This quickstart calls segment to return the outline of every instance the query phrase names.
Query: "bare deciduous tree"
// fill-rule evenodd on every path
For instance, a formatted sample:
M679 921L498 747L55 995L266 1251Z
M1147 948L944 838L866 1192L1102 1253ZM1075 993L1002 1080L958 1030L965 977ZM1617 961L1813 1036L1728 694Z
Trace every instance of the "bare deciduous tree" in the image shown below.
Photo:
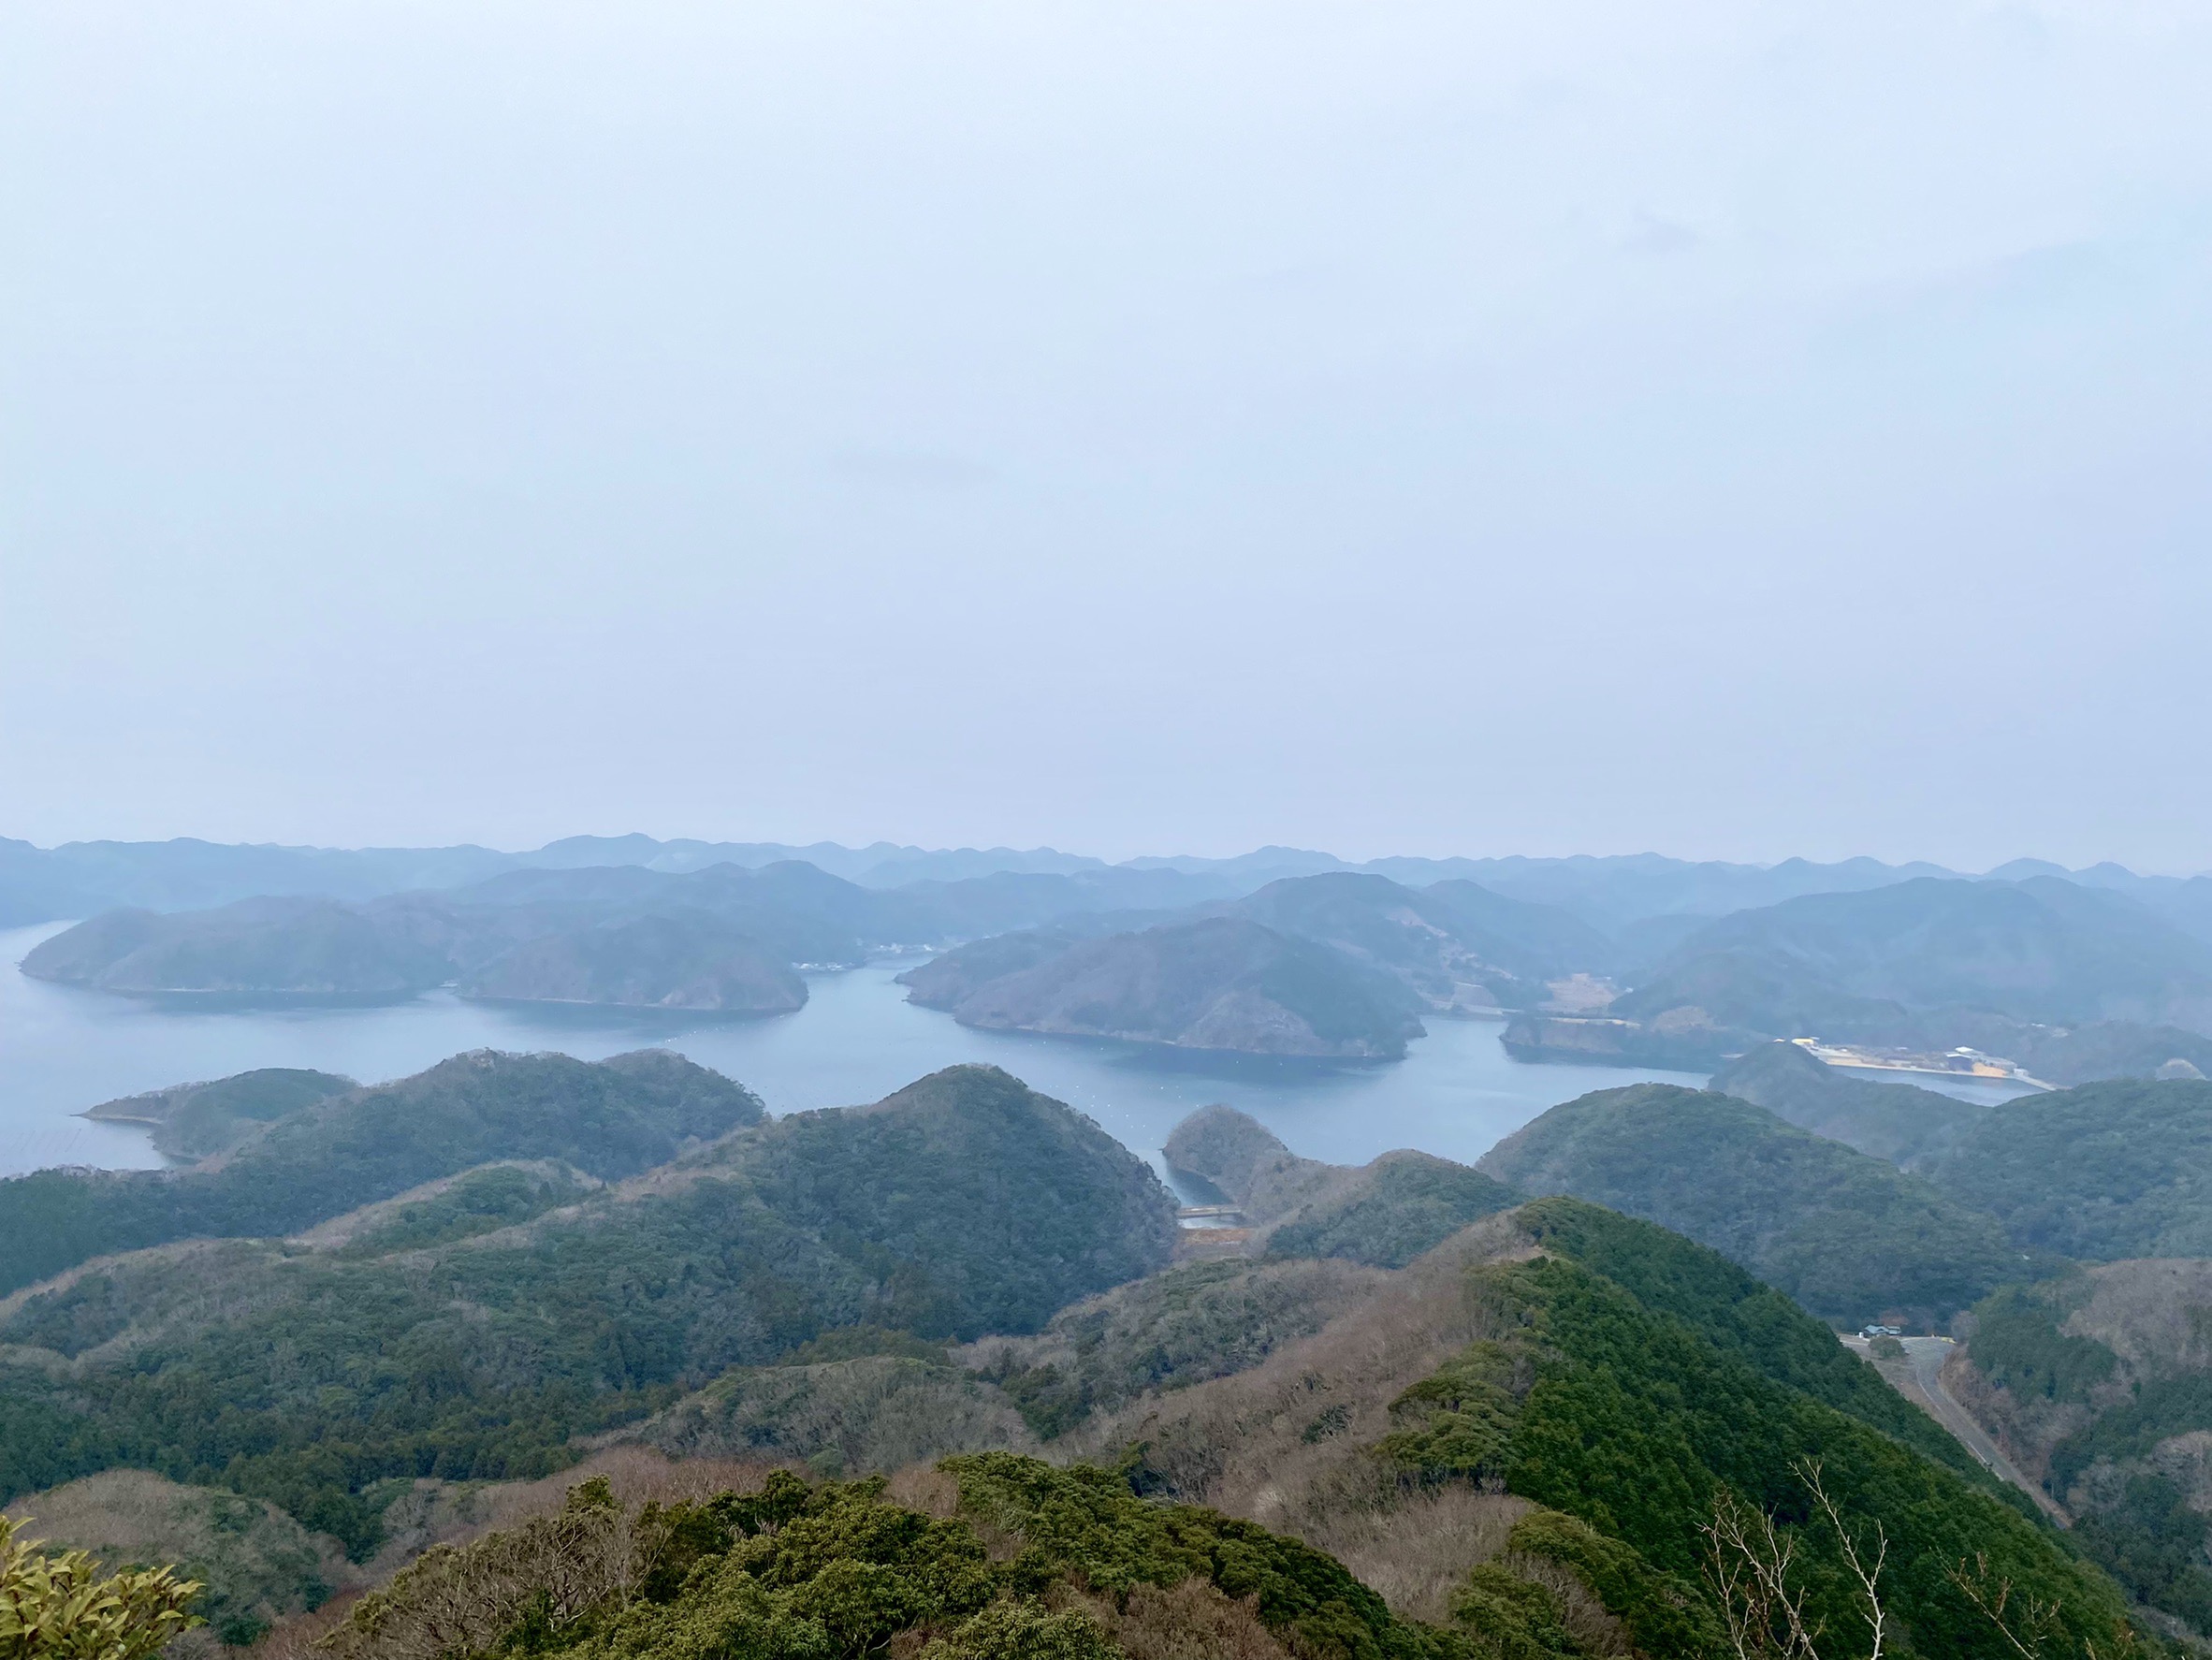
M1807 1590L1795 1569L1798 1538L1792 1531L1778 1524L1770 1512L1748 1507L1724 1488L1715 1493L1712 1517L1699 1528L1707 1546L1706 1573L1719 1599L1732 1650L1739 1660L1819 1660L1824 1626L1806 1616ZM1881 1660L1889 1624L1878 1584L1887 1555L1886 1536L1877 1523L1870 1550L1826 1491L1818 1462L1806 1459L1792 1467L1836 1534L1845 1565L1857 1582L1865 1603L1871 1641L1866 1660Z
M2046 1645L2062 1634L2060 1603L2040 1599L2016 1589L2011 1581L1995 1574L1986 1553L1962 1560L1946 1574L1954 1587L1990 1622L2015 1653L2026 1660L2045 1660ZM2101 1650L2095 1642L2085 1638L2081 1646L2085 1660L2124 1660L2139 1652L2132 1633L2122 1627L2110 1650Z

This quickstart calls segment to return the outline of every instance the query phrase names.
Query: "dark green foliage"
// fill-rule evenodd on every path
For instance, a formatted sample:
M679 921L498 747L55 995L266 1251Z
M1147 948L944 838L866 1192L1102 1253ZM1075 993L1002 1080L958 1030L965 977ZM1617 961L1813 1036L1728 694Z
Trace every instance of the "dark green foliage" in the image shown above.
M114 1463L114 1438L107 1427L71 1409L42 1378L25 1376L18 1377L0 1373L0 1492L11 1496L51 1488Z
M1147 1391L1176 1390L1256 1366L1281 1344L1316 1332L1373 1284L1375 1276L1337 1265L1310 1262L1254 1263L1232 1260L1183 1265L1055 1315L1042 1334L1027 1343L1005 1345L981 1373L1009 1394L1035 1434L1049 1440L1080 1423L1095 1409L1113 1409Z
M1484 1340L1470 1347L1391 1403L1393 1431L1377 1445L1381 1455L1425 1480L1502 1478L1521 1401L1534 1382L1533 1352L1526 1347Z
M2066 1493L2089 1466L2101 1459L2118 1461L2147 1455L2161 1441L2190 1432L2212 1429L2212 1373L2193 1370L2143 1380L2130 1399L2095 1418L2086 1428L2059 1442L2051 1453L2049 1483L2055 1493Z
M1969 1346L1973 1363L1993 1382L2018 1394L2039 1394L2049 1400L2086 1401L2092 1387L2110 1378L2117 1362L2114 1351L2093 1339L2062 1334L2059 1327L2070 1304L2088 1293L2088 1287L2062 1282L2055 1286L2002 1288L1976 1306L1974 1331Z
M1994 1214L2020 1249L2037 1249L2086 1260L2212 1254L2212 1082L2112 1080L2005 1103L1987 1114L1929 1173L1955 1199Z
M705 1655L729 1653L856 1657L877 1652L896 1632L975 1616L992 1605L1002 1590L1002 1580L968 1527L881 1504L873 1486L807 1488L779 1472L761 1498L717 1501L735 1536L724 1551L702 1559L666 1603L645 1602L618 1616L583 1652L619 1655Z
M1720 1254L1661 1227L1578 1201L1550 1198L1521 1207L1517 1219L1539 1243L1623 1287L1649 1309L1681 1319L1714 1347L1774 1380L1849 1415L2004 1493L1957 1440L1899 1395L1836 1340L1833 1332Z
M1726 1096L1657 1084L1594 1093L1552 1109L1486 1154L1479 1167L1526 1192L1568 1194L1661 1223L1724 1254L1818 1315L1855 1324L1894 1311L1919 1324L1946 1318L2020 1273L2020 1260L1993 1222L1886 1163L1797 1129L1766 1110Z
M2002 1638L1962 1597L1947 1577L1962 1559L1979 1552L2020 1593L2060 1604L2065 1640L2107 1646L2125 1624L2124 1608L2111 1585L2068 1558L2036 1525L1989 1494L1864 1424L1770 1378L1713 1346L1680 1318L1647 1308L1623 1288L1556 1257L1476 1272L1493 1328L1519 1332L1499 1341L1529 1361L1535 1373L1510 1429L1505 1460L1507 1489L1573 1516L1635 1549L1657 1572L1694 1583L1702 1553L1697 1529L1723 1488L1797 1529L1814 1611L1836 1632L1858 1624L1833 1536L1813 1524L1801 1468L1816 1460L1830 1493L1858 1525L1881 1525L1891 1544L1891 1605L1911 1632L1911 1652L1933 1657L2010 1653Z
M1519 1196L1512 1189L1472 1168L1415 1152L1386 1157L1371 1166L1367 1179L1348 1194L1309 1207L1277 1228L1267 1237L1269 1257L1342 1258L1388 1268L1400 1268L1473 1221L1510 1206Z
M1558 1596L1548 1588L1517 1577L1495 1563L1478 1564L1451 1601L1452 1618L1479 1640L1484 1653L1500 1660L1570 1660L1582 1652L1567 1629Z
M1718 1653L1723 1651L1722 1637L1704 1589L1694 1580L1662 1573L1628 1543L1606 1536L1576 1517L1539 1507L1516 1523L1507 1540L1510 1550L1543 1558L1569 1569L1625 1627L1632 1642L1642 1653L1652 1655Z
M779 1471L758 1492L645 1510L628 1522L629 1553L607 1549L625 1521L602 1481L573 1488L566 1511L426 1559L363 1601L325 1644L337 1660L363 1660L391 1650L487 1654L574 1654L585 1660L852 1660L891 1651L939 1660L1115 1660L1121 1653L1087 1610L1127 1610L1132 1590L1202 1581L1246 1607L1304 1660L1488 1660L1494 1651L1465 1635L1402 1622L1339 1564L1298 1542L1205 1509L1143 1504L1113 1473L993 1454L946 1462L960 1492L957 1516L935 1520L883 1501L881 1481L809 1485ZM1500 1575L1497 1594L1526 1601L1521 1580ZM979 1534L1007 1546L987 1553Z
M1036 1324L1059 1304L1163 1264L1173 1246L1172 1201L1144 1166L1088 1122L992 1069L964 1068L935 1075L872 1110L799 1115L762 1127L715 1151L715 1161L641 1195L601 1195L507 1235L374 1257L242 1243L138 1260L30 1300L0 1329L0 1341L80 1353L126 1331L137 1340L59 1376L29 1364L0 1371L0 1470L8 1495L118 1463L268 1498L360 1553L380 1538L370 1485L392 1478L500 1478L543 1475L569 1462L571 1438L644 1415L735 1365L762 1364L830 1332L874 1325L941 1338ZM226 1309L219 1322L188 1318L212 1290Z
M1985 1104L1970 1103L1911 1084L1872 1082L1830 1067L1793 1041L1779 1041L1762 1045L1729 1061L1711 1076L1708 1087L1765 1108L1795 1126L1892 1163L1910 1168L1947 1147L1990 1109Z
M1017 1587L1039 1590L1070 1575L1100 1592L1117 1595L1141 1583L1169 1587L1197 1574L1207 1578L1232 1599L1255 1598L1262 1622L1293 1634L1300 1652L1342 1660L1463 1653L1444 1634L1396 1620L1376 1594L1332 1559L1292 1539L1195 1506L1153 1506L1134 1496L1126 1482L1113 1473L1080 1465L1063 1469L1010 1454L989 1453L949 1459L939 1465L958 1481L962 1511L1020 1540L1021 1549L1007 1569Z
M2187 1496L2170 1478L2147 1472L2128 1479L2119 1505L2079 1517L2073 1535L2082 1551L2144 1601L2186 1620L2200 1632L2212 1629L2212 1570L2205 1560L2206 1526L2205 1516L2190 1507Z
M94 1256L195 1236L267 1237L292 1232L437 1178L497 1159L556 1159L604 1179L626 1176L668 1160L686 1145L760 1120L762 1104L744 1087L665 1051L649 1051L594 1065L556 1055L512 1056L485 1051L455 1057L408 1080L342 1095L274 1122L211 1171L106 1172L50 1171L0 1183L0 1291L34 1283Z
M867 1111L800 1113L780 1119L748 1145L741 1163L755 1192L779 1216L818 1232L831 1247L879 1273L886 1297L877 1322L932 1337L973 1338L986 1332L1032 1332L1076 1295L1124 1282L1166 1265L1176 1239L1172 1199L1146 1166L1084 1117L1038 1095L998 1068L969 1066L933 1073Z
M357 1086L351 1078L307 1070L272 1068L253 1070L212 1082L183 1085L102 1103L82 1114L95 1120L152 1125L154 1147L171 1158L195 1159L226 1150L254 1132L255 1128Z
M1017 1409L1030 1431L1041 1439L1052 1440L1086 1420L1096 1405L1096 1396L1081 1373L1064 1373L1056 1363L1047 1362L1041 1365L1011 1372L986 1372L982 1375L997 1384Z
M589 1188L558 1168L492 1165L464 1174L432 1197L399 1207L342 1247L346 1256L378 1256L449 1243L516 1224L583 1198Z

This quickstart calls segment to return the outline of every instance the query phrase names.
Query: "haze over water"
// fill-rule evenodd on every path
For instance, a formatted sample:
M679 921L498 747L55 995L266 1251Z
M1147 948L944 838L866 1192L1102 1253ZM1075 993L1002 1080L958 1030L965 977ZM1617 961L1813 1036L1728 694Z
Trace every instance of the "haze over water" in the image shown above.
M589 1060L661 1042L755 1089L774 1114L870 1102L935 1070L967 1061L995 1064L1089 1114L1127 1145L1159 1165L1158 1148L1174 1124L1197 1107L1222 1100L1258 1116L1300 1155L1355 1164L1404 1146L1469 1162L1549 1107L1588 1092L1651 1079L1698 1086L1703 1075L1628 1069L1521 1064L1505 1054L1496 1022L1432 1018L1403 1063L1333 1066L1172 1054L964 1028L944 1014L908 1004L894 977L910 963L882 962L845 973L811 976L809 1003L795 1015L745 1022L470 1003L443 992L376 1007L232 1008L126 999L27 979L15 965L59 924L0 933L0 1176L68 1163L141 1169L162 1164L142 1131L75 1117L87 1106L138 1091L269 1066L316 1068L372 1082L403 1076L467 1049L555 1050ZM1993 1100L2005 1095L1961 1085L1951 1092Z
M895 961L810 979L810 1002L796 1015L740 1022L471 1004L442 992L383 1007L255 1009L183 1006L122 998L27 980L14 966L54 925L0 934L0 1174L72 1162L134 1169L160 1164L141 1132L74 1117L87 1106L128 1093L266 1066L313 1067L372 1081L405 1075L465 1049L556 1050L589 1059L661 1042L747 1084L777 1113L868 1102L945 1065L991 1062L1085 1112L1139 1154L1153 1158L1171 1128L1197 1106L1226 1100L1268 1123L1300 1154L1357 1163L1404 1145L1468 1161L1557 1100L1649 1077L1700 1084L1695 1075L1518 1064L1502 1050L1496 1023L1434 1019L1402 1064L1334 1068L1220 1057L1159 1057L1123 1047L976 1031L905 1001Z

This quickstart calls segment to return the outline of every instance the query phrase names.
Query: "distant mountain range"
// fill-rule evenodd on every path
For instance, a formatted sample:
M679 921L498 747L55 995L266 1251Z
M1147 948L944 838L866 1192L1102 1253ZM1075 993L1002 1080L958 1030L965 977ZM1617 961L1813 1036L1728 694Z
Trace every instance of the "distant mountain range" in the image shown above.
M1428 1014L1511 1013L1506 1044L1517 1056L1707 1072L1775 1039L1800 1037L1919 1051L1968 1046L2005 1056L2053 1084L2212 1068L2212 879L2140 878L2109 864L2073 873L2025 860L1981 878L1870 860L1752 866L1660 858L1382 859L1356 869L1326 854L1272 847L1232 859L1144 858L1115 865L1055 852L669 841L638 837L572 838L520 855L476 848L346 851L172 843L0 844L0 922L93 914L26 954L26 974L110 993L263 998L394 999L448 984L464 997L765 1016L804 1006L805 971L851 966L882 951L950 952L908 978L913 1000L981 1027L1329 1059L1395 1059Z
M1771 866L1675 859L1653 853L1550 858L1387 857L1358 864L1320 852L1270 846L1235 857L1145 856L1117 864L1050 849L928 850L881 841L862 847L658 839L633 835L564 837L531 852L509 852L471 845L427 849L342 849L212 843L189 837L158 842L76 841L49 849L0 837L0 927L81 917L115 908L200 909L263 896L317 896L356 901L405 891L459 888L508 871L630 866L682 875L726 863L749 869L794 859L868 888L894 888L925 881L952 882L1001 874L1163 873L1212 882L1217 897L1233 897L1287 877L1358 870L1413 886L1463 879L1508 897L1564 909L1609 936L1650 919L1719 916L1814 894L1862 891L1925 877L1954 878L1963 874L1921 861L1895 866L1864 857L1826 865L1795 858ZM2019 881L2044 875L2127 895L2160 911L2186 931L2212 939L2212 877L2139 876L2110 862L2079 870L2023 858L1984 873L1984 880Z

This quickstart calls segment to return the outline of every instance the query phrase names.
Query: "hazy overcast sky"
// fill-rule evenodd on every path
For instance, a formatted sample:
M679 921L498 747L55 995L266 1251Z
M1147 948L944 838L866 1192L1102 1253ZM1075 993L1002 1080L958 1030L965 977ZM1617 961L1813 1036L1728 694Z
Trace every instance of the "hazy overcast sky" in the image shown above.
M0 41L0 834L526 845L576 831L1220 852L1279 840L1346 853L1662 851L1706 857L1922 856L1978 867L2019 853L2187 871L2212 866L2212 9L2201 2L1243 3L756 4L8 0Z

